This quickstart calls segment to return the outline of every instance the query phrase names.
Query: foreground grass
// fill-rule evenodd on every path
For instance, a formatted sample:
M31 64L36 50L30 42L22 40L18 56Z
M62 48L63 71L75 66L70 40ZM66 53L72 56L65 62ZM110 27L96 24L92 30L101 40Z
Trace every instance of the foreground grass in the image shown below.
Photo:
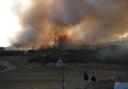
M28 58L25 58L25 57L21 59L20 57L8 57L10 58L6 58L5 60L15 64L17 65L17 69L12 71L10 71L3 73L0 74L0 89L63 89L61 88L62 84L62 77L58 67L54 64L50 64L48 65L44 68L42 68L41 64L30 64L24 65L24 61ZM66 63L64 66L65 84L65 89L83 89L85 85L85 83L83 79L83 72L84 70L88 70L89 75L90 74L94 71L96 75L97 79L111 77L115 77L120 78L116 80L119 81L128 81L128 78L126 77L127 73L127 69L125 67L116 65L110 65L94 64L89 64L71 63L72 64ZM114 83L112 80L113 79L108 79L104 80L101 80L97 81L95 89L113 89Z
M42 68L40 64L29 64L18 68L15 70L7 72L0 74L4 77L0 77L0 89L61 89L62 81L62 77L59 71L58 67L55 67L57 66L53 64L49 64L46 68ZM80 89L83 89L85 85L82 74L85 69L87 69L90 74L93 71L95 71L97 78L101 78L114 77L112 76L122 78L126 75L125 70L112 69L108 68L104 69L96 67L97 66L93 67L92 63L91 65L79 64L65 64L65 89L76 89L80 87ZM109 80L103 80L97 81L96 89L113 89L114 83L111 79L107 79Z

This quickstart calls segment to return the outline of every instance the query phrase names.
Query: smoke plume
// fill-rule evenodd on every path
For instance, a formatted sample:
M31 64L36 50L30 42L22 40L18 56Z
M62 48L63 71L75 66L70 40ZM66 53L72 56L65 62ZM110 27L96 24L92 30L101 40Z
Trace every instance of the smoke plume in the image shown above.
M38 49L38 48L53 47L59 44L59 39L63 37L66 39L67 44L71 45L88 44L96 44L118 40L124 37L128 34L128 24L127 26L128 20L128 0L31 0L31 5L27 10L22 13L17 13L20 19L20 22L22 26L22 31L13 39L11 41L14 46L26 47Z

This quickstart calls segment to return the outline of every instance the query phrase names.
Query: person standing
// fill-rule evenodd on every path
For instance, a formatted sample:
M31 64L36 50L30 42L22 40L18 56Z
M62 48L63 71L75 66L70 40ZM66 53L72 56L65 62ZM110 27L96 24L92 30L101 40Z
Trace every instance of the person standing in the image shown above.
M93 82L97 82L96 81L95 73L93 72L91 77L91 81Z
M89 79L88 72L85 70L83 73L85 84L85 88L83 89L87 89L89 86Z
M44 54L42 58L42 67L45 67L46 63L46 54Z
M91 89L95 89L96 85L96 77L94 72L92 72L90 83L90 87Z
M87 82L89 78L88 75L87 71L85 70L83 73L85 83L86 82Z

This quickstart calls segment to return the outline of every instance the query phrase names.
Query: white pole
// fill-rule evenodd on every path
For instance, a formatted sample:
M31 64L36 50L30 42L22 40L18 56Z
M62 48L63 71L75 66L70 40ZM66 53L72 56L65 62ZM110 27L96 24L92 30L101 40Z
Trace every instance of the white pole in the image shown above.
M62 65L62 89L64 89L65 88L64 83L64 65Z
M61 77L62 89L65 89L64 78L64 65L62 61L63 60L59 60L57 63L57 64L59 67L59 69Z
M91 75L90 78L90 89L92 89L91 79Z

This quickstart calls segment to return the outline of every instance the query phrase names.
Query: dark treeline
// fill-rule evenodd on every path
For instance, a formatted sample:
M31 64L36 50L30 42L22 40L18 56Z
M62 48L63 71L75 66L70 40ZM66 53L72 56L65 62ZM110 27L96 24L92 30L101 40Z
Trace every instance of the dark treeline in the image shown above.
M11 51L9 50L5 50L1 49L0 51L0 55L1 57L8 56L29 56L27 57L31 56L31 58L29 62L41 61L42 57L44 54L48 55L52 58L54 59L52 60L56 60L60 58L64 60L64 62L77 63L86 63L93 62L98 63L113 64L126 64L127 66L128 62L128 51L126 51L120 59L117 59L117 57L106 56L102 58L99 58L103 55L102 54L98 55L97 54L101 48L93 49L69 49L63 50L57 49L51 48L53 49L49 49L35 50L22 51L16 50Z

